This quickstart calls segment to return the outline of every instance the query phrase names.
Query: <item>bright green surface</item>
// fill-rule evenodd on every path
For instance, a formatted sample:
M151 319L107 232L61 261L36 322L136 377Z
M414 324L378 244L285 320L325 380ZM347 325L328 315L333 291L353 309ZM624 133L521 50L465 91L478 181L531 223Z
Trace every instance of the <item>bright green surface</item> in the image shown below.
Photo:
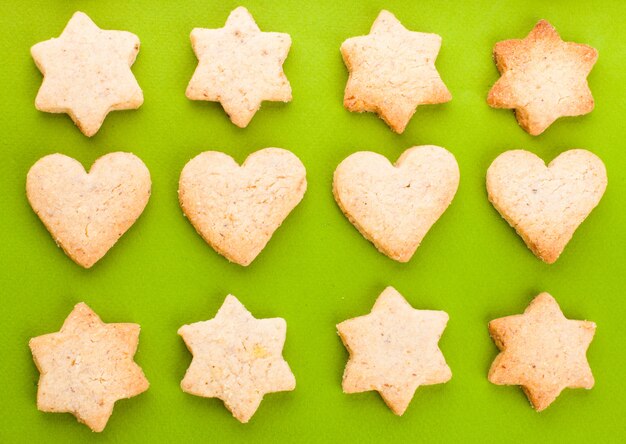
M460 2L454 5L438 1L370 1L350 6L335 0L321 0L308 7L297 1L245 3L263 30L289 32L294 43L284 68L294 90L292 104L265 104L246 130L232 125L218 104L187 101L183 91L197 63L187 38L192 27L221 27L236 3L199 1L39 1L0 5L0 82L2 94L0 149L0 256L2 313L0 327L0 441L97 442L257 441L458 440L501 442L518 440L611 441L625 440L626 368L623 280L626 215L622 198L626 194L623 119L626 99L625 6L616 1L599 4L538 1ZM306 196L254 263L248 269L227 262L201 240L179 210L176 191L179 172L188 160L203 150L224 150L241 162L249 153L267 146L284 147L296 153L307 167L309 186ZM332 172L341 159L358 150L375 150L395 160L405 148L422 144L438 144L454 152L461 169L461 185L454 201L408 264L398 264L378 253L342 216L331 195ZM85 271L64 256L30 208L23 192L28 168L43 155L60 151L90 166L101 155L118 150L132 151L143 159L152 173L153 194L144 214L102 261ZM74 303L85 300L106 322L137 322L143 327L137 357L152 385L148 393L118 403L105 432L96 436L68 414L41 414L35 407L37 374L27 344L30 337L58 330ZM610 185L599 207L587 219L556 264L549 267L534 257L486 200L484 174L491 161L505 149L526 148L549 160L570 147L587 147L606 161ZM191 358L176 331L182 324L212 318L228 292L236 295L258 317L284 316L289 326L285 354L298 380L295 392L268 395L250 424L241 425L216 401L185 395L178 385ZM451 319L440 344L454 374L449 384L420 388L405 416L393 416L376 393L342 395L340 381L347 354L335 332L335 323L367 312L384 286L393 284L415 307L446 310ZM86 11L102 28L130 30L140 36L142 47L133 69L146 97L140 110L111 113L100 132L90 140L80 133L67 116L39 113L32 104L42 78L29 55L29 46L59 34L75 10ZM420 108L403 135L395 135L374 114L351 114L342 108L342 94L347 76L338 48L345 38L367 33L380 8L392 10L409 29L439 33L444 39L437 66L454 99L447 104ZM511 112L489 108L484 101L488 90L498 76L490 54L496 40L525 36L539 18L549 18L566 40L588 43L599 50L600 58L589 79L597 107L590 115L558 121L540 137L531 137L519 128ZM492 318L520 312L537 292L550 291L570 318L594 320L599 326L588 355L597 382L592 391L568 390L546 412L535 413L519 388L493 386L485 377L496 351L485 326Z

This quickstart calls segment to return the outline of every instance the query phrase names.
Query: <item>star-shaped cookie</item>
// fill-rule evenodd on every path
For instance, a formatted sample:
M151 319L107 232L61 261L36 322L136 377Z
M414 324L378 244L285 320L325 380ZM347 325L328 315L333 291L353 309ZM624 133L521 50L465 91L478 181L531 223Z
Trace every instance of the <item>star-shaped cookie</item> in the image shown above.
M382 10L373 24L369 35L350 38L341 45L341 52L345 63L350 73L344 96L344 106L351 112L376 112L396 133L402 133L415 112L418 105L443 103L451 100L451 95L440 77L435 64L442 40L440 35L408 31L392 13Z
M565 317L555 299L549 294L544 292L538 295L527 308L523 314L504 317L489 322L489 332L501 352L494 361L490 369L488 377L489 381L498 385L521 385L532 405L538 411L545 410L565 388L593 388L594 379L586 357L586 351L592 340L596 329L595 323L587 321L570 320Z
M416 390L420 386L447 382L451 377L451 372L439 347L438 342L447 324L448 316L444 311L421 310L414 309L393 287L387 287L378 298L370 314L347 320L337 325L338 332L350 355L343 377L343 392L354 393L374 390L378 391L391 410L397 415L402 415L411 401Z
M59 332L48 334L31 339L29 345L36 365L40 372L37 397L38 409L45 412L69 412L96 432L102 431L105 427L117 400L133 397L147 390L150 386L141 369L133 360L137 347L140 328L138 324L122 323L104 323L85 303L78 303L68 317Z
M134 62L140 47L138 36L125 31L102 30L84 13L76 11L59 37L35 44L31 49L32 56L44 79L36 98L35 105L38 110L53 113L67 113L85 135L92 136L98 131L108 113L113 110L137 109L143 102L143 94L130 68Z
M272 32L262 32L246 8L239 7L231 12L223 28L215 29L194 28L191 34L192 47L199 61L198 65L186 90L186 96L192 100L218 101L235 125L244 129L261 106L262 101L275 101L290 102L292 97L290 84L283 71L282 66L288 54L292 41L288 34Z
M563 41L555 29L545 20L540 20L526 38L501 41L496 44L493 51L495 61L501 77L490 90L487 101L489 105L495 108L514 109L518 122L522 128L532 135L538 135L544 132L558 117L583 115L592 111L594 107L594 101L587 82L587 77L598 57L598 51L587 45Z
M182 326L178 332L193 355L193 359L181 383L182 390L193 395L221 399L234 416L242 423L248 422L258 408L265 394L282 391L292 391L295 387L295 378L282 354L286 333L286 322L283 318L257 319L237 300L236 296L228 295L215 317L210 320Z

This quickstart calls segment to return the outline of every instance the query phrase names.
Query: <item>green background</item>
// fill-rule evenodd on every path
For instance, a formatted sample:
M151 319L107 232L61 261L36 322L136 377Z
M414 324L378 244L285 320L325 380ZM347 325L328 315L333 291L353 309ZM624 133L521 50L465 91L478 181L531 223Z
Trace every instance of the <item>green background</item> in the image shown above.
M626 233L624 132L626 4L619 2L476 1L472 2L410 1L341 2L336 0L266 2L249 0L246 4L262 30L288 32L294 42L284 68L294 91L290 104L265 103L246 130L233 126L218 104L188 101L183 93L197 63L188 40L192 27L220 28L237 2L136 0L78 1L3 1L0 7L0 85L2 93L0 147L0 299L0 442L99 442L316 441L445 440L496 442L527 440L614 441L625 440L626 377L624 280ZM249 154L272 145L296 152L308 170L308 192L259 257L247 268L229 263L206 245L183 216L177 202L177 177L188 159L205 150L223 150L240 162ZM455 199L408 264L399 264L378 253L342 216L330 192L335 165L356 150L374 150L394 161L407 147L432 143L450 149L460 164L461 184ZM39 157L59 151L90 166L100 155L120 150L136 153L151 170L154 191L145 212L118 244L91 270L83 270L62 253L28 205L24 192L26 171ZM69 414L43 414L35 406L37 375L27 344L30 337L58 330L74 303L85 301L107 322L138 322L142 328L137 359L152 384L147 393L118 403L105 431L96 435ZM578 231L557 263L549 266L536 259L490 205L484 187L485 170L501 151L518 148L529 149L548 161L573 146L590 149L606 162L610 182L603 200ZM347 354L335 330L336 322L367 313L384 286L394 285L416 308L443 309L451 318L440 344L454 375L448 384L420 388L403 418L392 415L376 392L344 396L340 381ZM228 292L237 296L256 317L285 317L289 327L284 354L297 378L296 391L268 395L249 425L240 425L218 401L184 394L178 387L191 358L176 331L180 325L212 318ZM85 138L67 116L39 113L32 105L42 78L29 55L30 45L59 35L74 11L83 10L102 28L128 30L140 36L142 47L133 69L146 98L140 110L111 113L95 138ZM348 113L341 105L347 75L338 48L347 37L366 34L381 8L389 9L411 30L439 33L444 41L436 64L454 99L447 104L420 107L403 135L395 134L373 114ZM520 388L492 386L485 377L497 351L486 330L490 319L520 312L539 291L548 291L558 299L567 317L594 320L599 328L587 354L597 382L592 391L568 390L544 413L533 412ZM498 76L490 50L497 40L524 37L541 17L549 20L566 40L590 44L599 50L599 59L589 78L597 109L587 116L559 120L540 137L531 137L519 128L511 111L489 109L484 98Z

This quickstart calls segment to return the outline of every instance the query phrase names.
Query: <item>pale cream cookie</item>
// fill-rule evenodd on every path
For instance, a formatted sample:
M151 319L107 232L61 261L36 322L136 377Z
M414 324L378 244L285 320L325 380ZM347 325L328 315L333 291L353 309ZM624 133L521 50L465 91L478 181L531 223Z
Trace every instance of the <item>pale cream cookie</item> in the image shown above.
M228 295L215 317L210 320L182 326L178 332L193 355L193 359L181 383L182 390L196 396L221 399L236 419L243 423L248 422L258 408L265 394L274 392L294 390L296 385L295 378L282 354L286 333L286 322L283 318L256 319L238 300L235 296Z
M149 385L142 370L133 360L137 347L140 330L140 325L127 323L104 323L85 303L78 303L64 323L60 331L32 338L29 343L35 363L40 373L37 395L37 408L44 412L69 412L96 432L102 432L113 412L114 403L118 400L133 397L147 390Z
M33 209L42 221L57 243L71 259L85 268L89 268L102 258L106 253L131 226L142 213L149 199L151 191L151 181L149 171L139 158L130 153L116 152L97 159L88 174L80 162L61 154L54 154L43 157L32 166L27 175L26 187L27 197Z
M392 13L383 9L375 20L368 35L350 38L341 45L341 52L345 63L349 71L349 76L344 95L344 106L351 112L376 112L396 133L402 133L415 112L418 105L443 103L451 100L451 95L441 78L435 66L435 61L441 46L442 39L439 35L409 31L402 25Z
M382 155L372 152L357 152L344 159L334 172L333 191L336 201L343 212L364 237L372 242L380 252L399 262L409 261L432 225L436 222L450 204L457 190L460 175L457 163L453 155L443 148L435 146L420 146L407 149L393 165Z
M451 379L452 374L438 345L439 340L447 324L448 316L444 311L421 310L414 309L393 287L387 287L379 296L370 314L347 320L337 325L338 333L351 356L344 371L342 387L345 393L355 393L374 390L378 391L391 410L397 415L402 415L406 410L418 386L444 383Z
M293 153L280 148L266 148L251 154L240 167L232 157L221 152L211 151L202 153L188 162L181 172L179 184L179 201L183 211L198 232L212 248L232 262L245 266L249 265L263 249L283 221L302 199L307 187L305 167Z
M518 122L522 128L532 135L538 135L545 131L555 120L563 116L577 116L591 112L594 107L594 101L587 82L587 77L598 57L598 51L587 45L563 41L555 29L545 20L540 20L526 38L501 41L496 44L493 51L495 61L501 77L490 90L487 101L489 105L495 108L514 109Z
M192 100L219 101L234 124L242 128L246 127L256 112L260 109L262 101L275 101L288 102L292 100L291 88L282 67L291 46L291 39L288 34L272 32L262 32L246 8L240 6L231 12L223 28L216 29L194 28L191 34L192 47L199 61L198 65L186 90L186 96Z
M140 45L138 37L130 32L122 31L101 30L85 13L75 12L60 37L38 43L31 48L31 54L44 79L36 98L35 105L38 110L53 113L67 113L85 135L92 136L99 130L107 114L113 110L137 109L143 102L143 93L130 69L136 58Z
M489 332L501 352L494 361L490 369L488 378L490 382L499 385L520 385L534 408L538 411L544 410L554 401L565 388L593 388L594 379L586 357L586 352L595 334L596 326L593 322L566 319L556 301L550 294L544 292L538 295L531 303L523 314L504 317L489 322Z
M603 162L591 152L580 149L565 151L546 166L544 161L531 152L520 150L507 151L496 158L487 171L487 188L489 200L506 221L514 228L535 255L547 263L554 263L560 255L578 227L599 203L607 186L607 173Z

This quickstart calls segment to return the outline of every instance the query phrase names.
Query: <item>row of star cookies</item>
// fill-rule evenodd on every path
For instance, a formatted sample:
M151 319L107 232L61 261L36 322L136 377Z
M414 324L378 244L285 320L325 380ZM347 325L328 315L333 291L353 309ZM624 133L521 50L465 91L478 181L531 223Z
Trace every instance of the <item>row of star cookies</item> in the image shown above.
M267 148L251 154L241 166L227 154L215 151L201 153L186 164L181 173L179 183L179 201L183 212L205 241L230 261L247 266L258 256L285 219L303 198L307 188L306 169L298 157L285 149ZM407 149L393 165L382 155L367 151L354 153L341 162L334 173L333 193L340 209L364 237L373 243L380 252L399 262L409 261L432 226L451 204L460 180L458 164L450 152L438 146L421 146ZM88 269L102 258L143 212L151 193L150 173L142 161L132 154L118 152L105 155L96 161L88 173L77 160L60 154L48 155L36 162L28 172L26 187L29 202L57 243L78 264ZM494 160L487 172L487 188L489 200L537 256L549 264L556 261L578 227L599 202L607 186L607 174L603 162L588 150L576 149L563 153L547 165L533 153L521 150L506 151Z
M85 135L92 136L99 130L107 114L113 110L136 109L143 103L143 94L130 69L139 51L138 36L125 31L102 30L84 13L76 12L60 36L32 46L31 53L44 78L35 102L37 109L47 112L68 114ZM344 107L353 112L376 112L395 132L402 133L419 105L443 103L451 100L451 95L436 70L435 61L441 45L441 36L434 34L409 31L389 12L383 10L373 24L369 35L351 38L341 44L341 54L350 73L344 96ZM532 135L540 134L559 117L585 114L593 109L594 103L586 78L596 61L598 51L586 45L564 42L548 22L542 19L524 40L508 40L497 43L493 51L496 64L502 76L489 92L488 102L492 107L514 109L520 125ZM191 100L219 101L236 126L246 127L264 100L288 102L292 99L291 87L282 69L291 45L290 35L284 33L262 32L246 8L240 7L232 11L223 28L213 29L195 28L191 34L191 42L199 63L187 88L186 95Z
M133 397L147 390L150 385L142 370L134 361L140 329L138 324L104 323L84 302L75 306L60 331L31 339L29 344L40 375L37 394L37 407L43 412L70 412L97 433L105 428L117 400ZM337 330L350 356L344 372L342 386L345 394L377 390L391 410L398 415L405 413L418 386L445 383L453 376L437 343L448 323L448 313L441 311L415 309L392 286L381 293L369 314L344 321L337 325ZM182 390L196 396L221 399L234 416L243 423L248 422L257 410L265 394L296 389L295 377L282 355L286 334L286 322L283 318L257 319L232 295L228 295L214 319L182 326L178 332L194 357L181 383ZM496 385L521 385L536 411L546 409L565 388L593 388L594 379L586 357L586 351L593 338L596 326L593 322L566 319L554 298L547 293L540 293L522 314L497 319L489 322L489 332L501 352L491 366L488 379Z

